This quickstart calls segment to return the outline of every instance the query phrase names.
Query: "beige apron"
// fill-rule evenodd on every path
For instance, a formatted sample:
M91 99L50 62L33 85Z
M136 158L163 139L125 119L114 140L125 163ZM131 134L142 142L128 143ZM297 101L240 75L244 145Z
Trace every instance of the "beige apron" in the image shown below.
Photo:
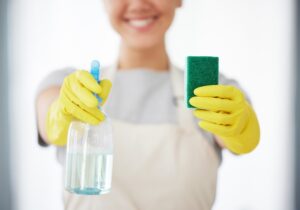
M184 100L184 81L182 71L173 67L171 73L174 94L177 99L177 108L178 124L132 124L121 121L113 120L114 150L112 189L110 193L99 196L79 196L65 192L64 197L65 209L70 210L164 210L208 210L212 207L215 197L217 173L220 161L217 152L204 136L202 136L190 110L185 107ZM115 69L110 69L106 78L113 80Z

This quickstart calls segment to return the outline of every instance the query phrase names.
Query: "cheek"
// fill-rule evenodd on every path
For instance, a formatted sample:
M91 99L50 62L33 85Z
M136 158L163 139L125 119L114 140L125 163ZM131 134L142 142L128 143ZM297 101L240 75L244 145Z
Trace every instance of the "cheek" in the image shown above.
M175 12L175 11L178 6L177 0L154 0L154 3L156 6L161 12L170 14Z
M120 26L121 23L122 25L122 14L125 9L125 6L124 1L114 0L105 0L105 5L107 13L109 17L109 19L113 27L117 30Z
M161 13L162 15L163 21L166 23L164 24L170 25L173 20L176 8L177 8L175 1L165 0L156 0L156 3L157 7Z

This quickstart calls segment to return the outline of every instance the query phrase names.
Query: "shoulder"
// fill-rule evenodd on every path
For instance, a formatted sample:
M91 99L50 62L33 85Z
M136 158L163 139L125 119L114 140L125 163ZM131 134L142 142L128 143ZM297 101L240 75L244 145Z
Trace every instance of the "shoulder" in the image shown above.
M114 72L115 72L117 68L117 64L112 64L114 65L105 66L100 68L100 78L103 79L107 79L112 80L113 78Z
M226 85L231 85L237 88L241 91L242 91L247 101L251 104L251 102L250 98L248 94L244 89L240 83L236 80L232 78L230 78L221 73L219 73L219 84Z
M219 73L219 84L228 85L238 86L239 88L239 83L235 79L228 77L222 73ZM184 69L172 64L171 67L171 69L178 73L181 77L184 77L185 75L185 69Z
M173 64L172 63L170 68L176 71L177 72L182 73L180 74L184 75L184 69Z
M230 85L238 85L238 83L235 79L227 77L227 76L222 73L219 73L219 84ZM185 75L185 69L184 69L172 64L171 67L174 71L178 73L181 77L184 77Z
M219 84L224 85L231 85L236 87L241 90L244 94L247 100L251 103L251 101L247 93L242 87L241 85L236 79L232 78L231 78L220 72L219 73ZM171 65L171 68L184 80L185 74L185 69L179 67L175 65Z
M184 69L172 64L171 63L171 68L170 66L171 72L172 70L175 74L179 75L180 78L184 81L185 74L185 70Z
M239 86L239 85L238 81L233 78L228 77L222 73L219 73L219 84L228 85Z

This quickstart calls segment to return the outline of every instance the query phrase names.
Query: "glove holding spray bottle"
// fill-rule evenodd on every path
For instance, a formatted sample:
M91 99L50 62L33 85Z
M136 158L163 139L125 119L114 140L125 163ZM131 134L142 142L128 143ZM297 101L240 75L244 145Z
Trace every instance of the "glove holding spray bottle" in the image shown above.
M77 120L73 120L70 125L68 133L67 149L66 166L65 187L68 192L85 195L100 195L109 192L111 187L113 155L112 128L110 120L106 114L101 110L105 118L98 124L90 124L86 122ZM91 73L96 81L101 84L104 80L100 82L99 79L99 62L93 60L91 69ZM100 109L108 95L107 93L105 98L101 98L95 92L93 95L98 101L98 109ZM87 93L84 94L92 96L91 91L85 90ZM109 83L111 84L107 79L104 83Z

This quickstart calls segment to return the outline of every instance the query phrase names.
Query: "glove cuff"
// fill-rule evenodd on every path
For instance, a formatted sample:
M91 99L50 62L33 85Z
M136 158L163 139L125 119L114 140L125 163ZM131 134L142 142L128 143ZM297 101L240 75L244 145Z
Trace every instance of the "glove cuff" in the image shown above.
M72 120L72 116L64 113L63 108L59 102L59 100L55 100L51 105L47 114L46 125L46 132L49 142L54 145L61 146L65 146L67 142L68 129L70 124Z
M251 106L247 103L246 104L247 108L249 112L249 120L241 134L238 135L233 137L220 137L224 140L224 144L227 149L236 154L244 154L249 153L254 150L257 146L259 142L260 138L260 129L258 121L255 113Z

